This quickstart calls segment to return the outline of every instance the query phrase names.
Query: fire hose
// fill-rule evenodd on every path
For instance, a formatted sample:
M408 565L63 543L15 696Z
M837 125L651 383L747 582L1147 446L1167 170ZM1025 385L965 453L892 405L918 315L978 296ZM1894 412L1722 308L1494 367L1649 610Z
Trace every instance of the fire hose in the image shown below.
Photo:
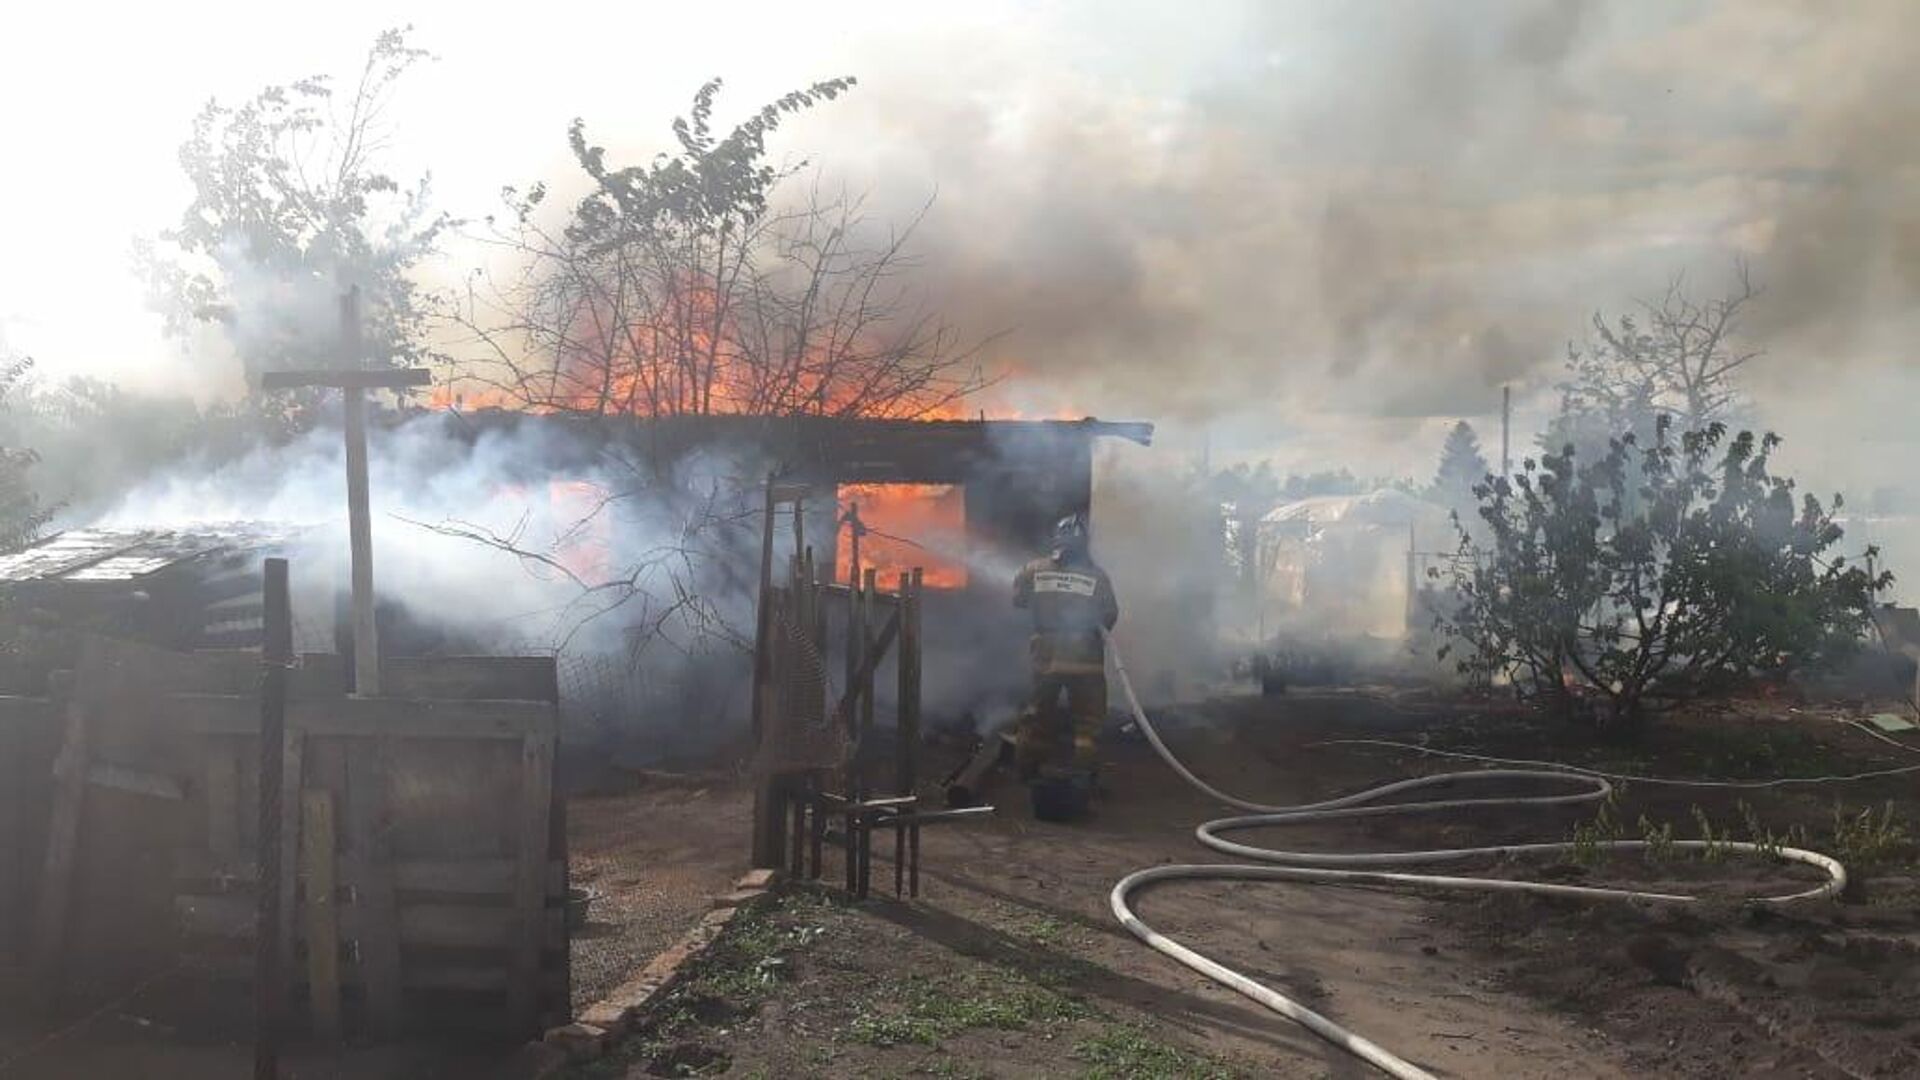
M1397 1078L1432 1080L1434 1075L1293 999L1154 930L1136 915L1129 898L1144 886L1172 880L1247 880L1429 888L1678 904L1696 902L1694 896L1505 879L1397 872L1371 868L1420 866L1492 857L1568 852L1584 845L1562 842L1367 853L1293 852L1227 840L1222 834L1239 830L1397 814L1426 813L1473 807L1570 805L1604 800L1614 789L1606 777L1547 763L1541 769L1494 769L1440 774L1397 781L1338 798L1293 807L1261 804L1227 794L1194 775L1166 746L1138 700L1117 647L1108 651L1136 723L1160 758L1187 783L1208 796L1249 814L1207 821L1196 828L1198 842L1214 850L1263 864L1187 864L1156 866L1128 874L1110 891L1110 909L1123 926L1144 944L1306 1028L1326 1041ZM1819 869L1827 878L1821 885L1792 893L1751 899L1749 903L1774 904L1833 897L1846 888L1845 866L1826 855L1798 848L1732 841L1674 840L1660 843L1673 850L1738 851L1800 863ZM1381 803L1391 796L1442 786L1516 781L1574 785L1569 793ZM1648 840L1598 840L1588 847L1631 852L1653 846Z

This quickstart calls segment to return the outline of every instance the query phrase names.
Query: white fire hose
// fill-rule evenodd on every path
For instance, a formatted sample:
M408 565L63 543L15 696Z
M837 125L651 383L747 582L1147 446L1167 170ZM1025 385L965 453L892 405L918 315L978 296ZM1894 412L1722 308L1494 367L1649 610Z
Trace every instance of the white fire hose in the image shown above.
M1558 769L1499 769L1450 773L1399 781L1323 802L1289 807L1259 804L1224 793L1195 776L1168 750L1138 701L1117 648L1111 648L1114 667L1136 722L1162 760L1199 792L1251 814L1208 821L1195 830L1199 842L1220 852L1272 865L1218 864L1165 865L1136 871L1117 882L1110 894L1110 908L1122 925L1148 946L1302 1025L1329 1042L1398 1078L1433 1080L1432 1074L1280 993L1155 931L1135 914L1128 900L1137 888L1168 880L1246 880L1389 885L1685 904L1699 899L1691 896L1502 879L1391 872L1356 867L1405 867L1504 855L1566 852L1579 846L1568 842L1373 853L1311 853L1274 850L1224 839L1220 834L1235 830L1393 814L1422 813L1467 807L1560 805L1599 801L1613 790L1605 777ZM1678 850L1721 850L1764 854L1816 867L1827 876L1822 885L1789 894L1757 898L1748 902L1773 904L1832 897L1846 888L1845 866L1824 854L1791 847L1770 847L1742 842L1676 840L1661 845ZM1573 784L1582 790L1556 795L1509 796L1379 804L1384 797L1442 785L1516 780ZM1646 840L1610 840L1590 846L1614 850L1640 850L1650 846Z

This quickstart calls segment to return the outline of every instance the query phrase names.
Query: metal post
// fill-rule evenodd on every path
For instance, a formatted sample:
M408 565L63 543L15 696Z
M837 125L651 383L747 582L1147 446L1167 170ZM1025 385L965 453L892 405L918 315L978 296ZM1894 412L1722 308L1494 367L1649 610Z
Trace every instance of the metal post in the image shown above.
M1416 525L1410 521L1408 525L1408 537L1406 557L1406 592L1404 618L1404 632L1410 636L1414 631L1416 621L1418 592L1417 579Z
M279 1039L283 1013L284 985L280 927L283 898L281 876L285 754L285 713L288 671L293 659L287 560L270 557L264 564L264 631L259 748L258 893L256 910L254 984L256 1020L254 1077L258 1080L275 1080L278 1075Z
M1511 476L1510 449L1511 391L1510 386L1503 386L1502 422L1501 427L1501 476Z

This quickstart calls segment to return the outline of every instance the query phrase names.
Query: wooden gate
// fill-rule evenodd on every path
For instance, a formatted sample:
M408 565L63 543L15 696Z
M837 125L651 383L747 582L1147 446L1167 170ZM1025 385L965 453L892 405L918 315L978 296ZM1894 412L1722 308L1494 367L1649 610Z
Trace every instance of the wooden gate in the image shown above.
M850 520L855 540L852 582L835 584L804 541L804 505L809 490L769 481L766 495L753 693L757 785L752 847L754 864L818 876L828 819L840 821L848 892L863 898L870 889L872 835L878 829L894 833L895 892L918 893L919 830L923 824L992 812L990 807L929 811L920 809L918 797L922 669L922 572L918 568L899 574L896 591L886 592L873 569L860 569L858 553L859 520ZM878 676L890 656L897 681L891 762L887 760L876 722ZM794 545L783 576L775 571L775 525L790 510ZM838 696L829 693L828 660L835 622L844 632L840 654L845 669Z
M281 807L282 940L292 981L322 1036L356 1025L379 1035L462 1022L527 1036L568 1015L565 825L552 789L557 717L554 665L549 658L395 659L383 663L386 697L349 697L338 656L313 655L292 673L286 723L284 797ZM260 654L251 652L179 654L119 641L87 641L63 703L64 735L54 781L35 933L38 965L49 987L116 986L170 971L239 982L251 975L257 869Z

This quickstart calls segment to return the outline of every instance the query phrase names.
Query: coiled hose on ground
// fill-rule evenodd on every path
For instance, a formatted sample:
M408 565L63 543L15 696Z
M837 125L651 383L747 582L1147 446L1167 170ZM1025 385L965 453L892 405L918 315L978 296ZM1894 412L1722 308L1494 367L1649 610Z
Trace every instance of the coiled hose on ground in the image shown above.
M1295 806L1264 805L1232 796L1198 778L1167 748L1139 703L1117 648L1108 650L1135 720L1162 761L1198 791L1250 814L1207 821L1196 828L1198 842L1214 850L1267 865L1225 864L1164 865L1136 871L1117 882L1110 894L1110 909L1125 928L1148 946L1311 1030L1315 1035L1397 1077L1432 1080L1432 1074L1282 994L1155 931L1135 914L1129 899L1140 887L1171 880L1248 880L1404 886L1667 903L1694 903L1693 896L1515 880L1385 871L1377 868L1421 866L1493 856L1556 853L1575 849L1574 842L1562 842L1372 853L1315 853L1275 850L1225 839L1222 834L1238 830L1394 814L1427 813L1468 807L1565 805L1603 800L1613 789L1606 777L1556 768L1467 771L1402 780L1327 801ZM1759 898L1752 903L1778 904L1837 896L1846 886L1844 865L1826 855L1797 848L1722 841L1675 840L1666 845L1678 850L1720 849L1765 854L1815 867L1827 876L1821 885L1789 894ZM1460 798L1408 803L1382 803L1391 796L1447 785L1517 781L1548 781L1578 788L1565 794ZM1649 846L1645 840L1598 841L1598 848L1639 851Z

